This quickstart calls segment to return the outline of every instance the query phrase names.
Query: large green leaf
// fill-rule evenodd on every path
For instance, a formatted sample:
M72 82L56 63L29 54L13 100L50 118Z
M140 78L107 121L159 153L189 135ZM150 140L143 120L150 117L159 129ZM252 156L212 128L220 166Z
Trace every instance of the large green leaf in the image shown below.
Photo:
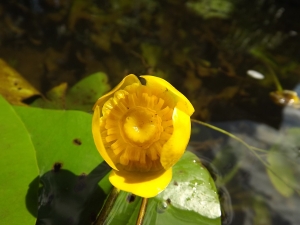
M177 164L173 168L173 177L171 182L167 188L164 191L154 198L149 199L143 225L164 225L173 224L180 225L189 224L217 225L221 224L221 213L220 204L216 188L214 182L209 173L203 166L197 156L190 152L186 152ZM128 225L135 224L141 203L141 199L128 193L121 192L117 199L113 208L108 216L105 224L126 224Z
M25 124L29 132L35 147L41 179L43 186L40 191L38 217L37 224L89 224L94 220L106 197L106 193L110 190L111 186L106 176L110 168L103 161L94 145L91 132L91 125L92 115L78 111L72 111L52 110L24 107L16 107L14 108Z
M31 104L31 106L53 109L66 109L79 110L89 112L91 112L93 106L97 100L97 99L110 90L110 85L108 84L108 80L107 75L101 72L98 72L87 77L83 79L76 84L68 90L66 82L50 90L46 95L46 99L40 98Z
M0 218L1 224L17 225L22 224L26 225L35 223L35 217L37 209L37 195L38 183L36 182L30 184L38 175L38 170L34 148L29 135L23 123L10 105L5 101L0 94L0 125L1 129L0 142L0 163L1 167L0 186ZM32 191L32 195L27 195L29 184Z

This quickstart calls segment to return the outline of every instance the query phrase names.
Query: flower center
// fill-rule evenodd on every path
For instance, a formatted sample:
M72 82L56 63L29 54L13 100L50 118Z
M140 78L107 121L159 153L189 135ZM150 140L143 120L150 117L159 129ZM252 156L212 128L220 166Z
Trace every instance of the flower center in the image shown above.
M154 142L158 140L163 129L161 125L161 119L154 110L147 108L137 106L131 109L124 115L121 121L121 130L123 131L124 139L132 145L146 149Z
M119 170L147 172L148 171L158 171L163 168L160 161L160 156L164 145L169 139L173 132L173 122L172 118L173 112L173 107L171 102L156 95L146 86L133 84L128 86L123 90L119 90L115 92L114 96L107 100L103 106L102 111L102 116L100 120L100 129L103 143L107 152L110 156Z

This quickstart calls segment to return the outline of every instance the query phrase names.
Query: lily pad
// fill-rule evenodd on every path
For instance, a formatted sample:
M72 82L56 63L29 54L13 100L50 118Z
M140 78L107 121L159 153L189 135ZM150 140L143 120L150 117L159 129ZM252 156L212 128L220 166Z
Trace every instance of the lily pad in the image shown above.
M157 219L162 224L170 223L170 218L172 217L175 223L175 218L178 222L175 224L220 224L221 211L220 204L216 188L213 180L209 172L203 166L197 156L190 152L186 152L178 163L173 168L173 177L171 182L167 188L155 198L160 202L164 201L169 205L163 214L157 214L159 215ZM162 222L164 219L166 223Z
M31 106L43 108L56 109L70 109L91 112L94 104L97 100L100 97L111 89L108 83L108 79L106 74L99 72L87 77L83 79L76 84L68 90L67 84L63 83L58 86L53 88L46 94L46 98L40 98L33 102Z
M36 202L37 198L38 183L36 182L31 185L32 193L27 202L26 199L27 192L30 184L39 173L33 144L32 143L29 135L23 123L14 110L4 99L0 94L0 125L1 129L0 142L0 163L1 167L0 190L1 201L0 202L0 213L1 223L13 225L22 224L26 225L35 223L36 219L35 217L37 210L37 206ZM33 209L32 214L29 212Z
M267 173L272 183L276 189L279 193L286 197L290 197L294 192L293 185L289 185L291 184L295 184L295 179L292 168L290 166L287 160L278 152L276 148L273 148L268 152L267 159L270 165L270 169L267 169Z
M198 224L217 225L221 224L221 212L220 203L214 182L208 171L203 166L197 156L190 152L185 152L185 153L178 163L173 168L173 177L171 182L167 188L157 196L148 200L148 203L143 225L163 225L174 224L178 225L191 224ZM115 204L107 218L105 224L135 224L141 202L141 198L124 192L121 192L118 197Z
M106 176L110 169L103 160L96 149L92 138L91 129L91 124L92 116L84 112L42 109L16 106L15 109L18 114L25 124L36 150L37 159L40 172L40 179L43 186L40 191L37 224L90 224L94 221L104 202L107 193L112 188Z
M76 84L67 92L66 101L66 107L69 109L73 109L91 112L92 108L95 103L100 97L111 89L110 85L108 83L108 79L106 74L104 73L99 72L85 78Z

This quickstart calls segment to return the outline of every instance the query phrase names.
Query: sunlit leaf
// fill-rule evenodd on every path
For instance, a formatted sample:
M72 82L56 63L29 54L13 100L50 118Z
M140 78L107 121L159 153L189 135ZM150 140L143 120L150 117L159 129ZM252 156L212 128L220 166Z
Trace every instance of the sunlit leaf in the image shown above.
M0 186L0 212L1 224L17 225L22 224L26 225L35 223L35 218L37 211L37 206L36 202L37 198L38 182L30 183L39 175L34 148L29 135L23 123L13 109L4 99L0 94L0 125L1 129L0 142L0 163L1 167ZM31 195L26 194L30 187L32 190Z
M190 152L186 152L179 162L173 168L173 177L169 186L160 194L155 199L169 203L170 209L166 209L165 213L170 214L175 218L186 223L193 224L205 223L208 224L216 224L220 223L220 219L221 213L220 204L215 185L210 173L204 168L197 156L196 156ZM163 218L163 214L161 214L161 218Z
M12 104L17 105L23 105L22 100L36 95L40 95L40 93L31 85L15 70L11 67L4 61L0 58L0 93L6 100Z

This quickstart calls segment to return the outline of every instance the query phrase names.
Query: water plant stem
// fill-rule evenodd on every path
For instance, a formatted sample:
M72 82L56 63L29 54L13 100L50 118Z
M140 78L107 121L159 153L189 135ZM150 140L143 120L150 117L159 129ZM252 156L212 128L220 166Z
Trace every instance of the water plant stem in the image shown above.
M226 135L234 139L242 144L248 149L257 157L260 162L268 168L270 168L270 166L260 158L260 156L254 151L257 150L264 151L263 149L255 148L257 147L254 148L246 143L246 142L234 135L222 129L207 123L203 122L193 119L191 119L191 121L199 124L210 128Z
M143 198L139 213L137 220L136 225L142 225L143 223L144 218L145 214L148 201L148 198Z
M282 92L283 90L283 89L274 71L271 67L271 66L265 63L266 67L268 68L269 72L272 77L276 87L277 91Z
M272 77L273 80L276 87L276 90L282 92L283 90L282 86L279 81L278 78L275 73L273 68L277 69L277 64L269 57L265 54L264 54L262 50L256 49L251 49L250 52L252 55L259 59L264 63L267 68L269 72Z
M238 171L240 166L240 162L236 163L234 167L226 174L227 175L223 177L222 181L222 185L224 185L230 181L235 175Z
M120 190L114 187L109 195L100 212L96 220L93 225L103 225L107 217L111 211L115 202L116 198L117 198L120 191Z
M254 147L251 146L241 139L234 135L222 129L207 123L203 122L193 119L191 119L191 121L196 123L210 128L226 135L236 140L241 143L247 148L256 156L260 159L260 158L255 151L255 150L265 152L267 152L263 149L262 149ZM265 164L264 161L263 164Z

